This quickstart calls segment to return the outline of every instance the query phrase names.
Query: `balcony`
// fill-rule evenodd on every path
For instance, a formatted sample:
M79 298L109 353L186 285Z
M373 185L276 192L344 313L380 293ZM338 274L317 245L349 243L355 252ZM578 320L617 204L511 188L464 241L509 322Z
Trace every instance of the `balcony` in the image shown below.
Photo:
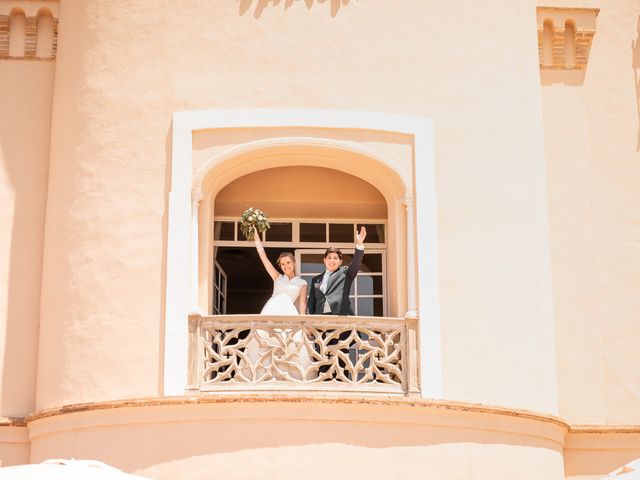
M380 394L398 396L419 396L417 356L417 319L409 319L378 317L311 316L270 316L248 315L204 316L195 314L189 316L189 392L193 394L203 393L274 392L312 392L349 395L358 394Z

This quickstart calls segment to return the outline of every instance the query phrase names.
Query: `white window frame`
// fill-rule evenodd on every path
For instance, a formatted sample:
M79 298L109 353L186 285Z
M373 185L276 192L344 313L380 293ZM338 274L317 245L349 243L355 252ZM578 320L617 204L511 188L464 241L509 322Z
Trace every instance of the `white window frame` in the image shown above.
M438 246L438 226L436 202L434 146L434 134L431 118L364 111L296 109L219 109L213 110L174 112L172 125L171 184L168 196L167 223L168 227L166 269L163 376L162 395L183 395L187 384L188 332L188 312L199 312L198 301L199 236L198 209L204 175L216 167L216 163L242 151L274 144L274 140L254 141L235 146L210 159L198 172L193 169L193 132L205 130L219 130L236 127L247 128L276 128L365 129L411 136L413 170L411 178L404 180L405 193L402 199L407 211L407 301L410 308L406 315L419 313L421 395L426 398L442 398L442 356L439 291ZM361 152L394 172L393 161L373 150L350 142L315 136L312 140L314 145L325 144L346 150ZM279 138L280 145L291 140Z
M329 243L329 224L354 224L370 224L383 225L385 242L370 243L365 241L366 247L366 253L382 253L382 273L373 276L382 276L383 283L382 290L382 296L374 295L355 295L356 303L355 313L357 316L357 298L382 298L383 304L383 316L388 315L387 264L387 255L386 240L388 236L388 225L386 220L380 219L368 219L302 218L269 218L270 223L290 223L292 227L292 242L278 241L270 242L264 238L268 238L268 232L261 235L261 239L265 248L280 248L294 250L296 265L301 265L301 254L309 253L316 254L322 254L326 249L330 245L340 249L345 253L354 254L354 242L339 242ZM213 240L211 252L214 256L218 247L239 247L252 248L255 243L240 238L242 234L239 227L239 217L221 216L215 216L211 221L211 228L215 230L215 222L234 222L234 240ZM325 236L326 242L300 242L300 223L325 223ZM362 271L363 276L369 274ZM211 314L217 314L213 309ZM215 280L213 294L215 294ZM214 262L218 264L214 257Z
M227 289L228 281L226 273L221 267L219 263L214 259L214 265L213 274L215 278L213 282L212 309L212 314L217 315L223 315L226 313L227 297ZM220 284L219 280L224 278L224 288L220 288ZM222 299L219 301L215 300L217 299Z
M342 249L353 248L355 241L355 236L353 242L329 242L329 224L380 224L384 226L385 232L385 242L381 242L373 243L364 241L368 248L381 248L386 250L386 240L388 236L388 223L386 219L362 219L308 218L269 218L270 223L292 223L292 242L280 242L282 241L271 242L265 239L265 235L262 234L261 239L265 247L274 248L320 248L325 249L330 245ZM234 240L213 240L213 248L233 246L240 247L251 247L254 245L252 241L248 241L240 238L242 235L238 227L239 217L221 216L215 216L211 221L211 228L215 229L215 222L235 222L236 226L234 230ZM300 223L326 223L326 237L327 241L321 242L300 242Z

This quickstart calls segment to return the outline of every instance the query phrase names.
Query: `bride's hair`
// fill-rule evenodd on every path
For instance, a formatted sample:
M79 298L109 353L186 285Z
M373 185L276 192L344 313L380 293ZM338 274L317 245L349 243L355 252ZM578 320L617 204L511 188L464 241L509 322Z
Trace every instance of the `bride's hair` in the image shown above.
M280 263L282 258L287 257L289 257L294 264L295 264L295 257L293 253L286 251L283 252L282 251L276 261L276 265L279 267L280 267Z

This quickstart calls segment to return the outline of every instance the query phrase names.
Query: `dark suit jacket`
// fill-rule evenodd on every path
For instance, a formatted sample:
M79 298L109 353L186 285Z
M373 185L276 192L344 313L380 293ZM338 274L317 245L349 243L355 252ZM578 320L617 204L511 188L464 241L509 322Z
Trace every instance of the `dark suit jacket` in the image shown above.
M353 315L349 298L349 293L353 282L360 268L364 254L364 250L356 249L352 262L348 267L342 266L331 274L325 294L320 289L324 272L312 279L307 306L309 314L323 314L325 303L328 302L332 314L343 315Z

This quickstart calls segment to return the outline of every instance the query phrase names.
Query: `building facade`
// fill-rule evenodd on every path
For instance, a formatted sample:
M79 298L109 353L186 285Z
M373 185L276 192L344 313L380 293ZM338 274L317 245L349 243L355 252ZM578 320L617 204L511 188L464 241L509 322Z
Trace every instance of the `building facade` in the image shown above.
M175 2L143 0L0 0L0 279L0 372L0 457L4 466L60 457L92 458L153 478L315 478L338 477L485 479L597 479L640 455L640 325L640 99L640 3L628 0L445 2L409 0L258 0ZM352 255L354 228L363 224L369 229L364 264L351 292L354 317L268 317L258 315L273 288L252 246L238 231L239 215L250 206L266 210L274 226L262 239L271 259L284 249L293 252L304 280L322 271L321 254L330 243Z

